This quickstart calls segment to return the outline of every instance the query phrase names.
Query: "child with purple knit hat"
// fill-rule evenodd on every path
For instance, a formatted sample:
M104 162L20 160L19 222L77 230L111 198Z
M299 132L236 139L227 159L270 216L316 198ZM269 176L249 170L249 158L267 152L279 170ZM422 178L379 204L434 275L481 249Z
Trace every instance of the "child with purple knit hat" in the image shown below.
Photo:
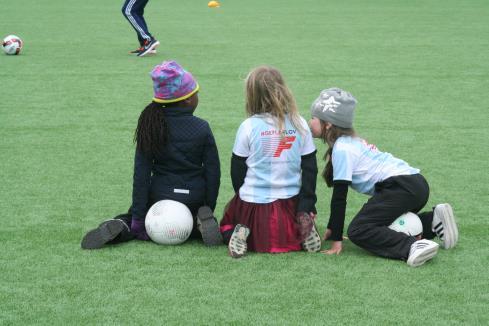
M145 217L149 207L156 202L165 199L175 200L186 205L192 213L195 221L193 235L201 235L205 244L209 246L223 244L217 221L213 215L216 204L220 183L220 166L217 148L210 126L206 121L193 115L198 103L199 85L191 74L174 61L166 61L155 67L151 73L154 91L154 99L141 113L136 130L134 139L136 146L134 169L132 204L127 214L122 214L104 222L84 236L81 245L83 249L97 249L109 244L124 242L134 239L149 240L144 224Z

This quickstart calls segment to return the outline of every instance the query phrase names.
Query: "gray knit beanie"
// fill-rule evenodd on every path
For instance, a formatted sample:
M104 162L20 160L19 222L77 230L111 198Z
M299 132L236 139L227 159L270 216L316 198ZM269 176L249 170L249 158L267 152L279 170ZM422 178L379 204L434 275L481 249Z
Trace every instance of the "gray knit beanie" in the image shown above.
M336 126L343 128L352 128L353 124L354 111L357 101L350 93L339 88L330 88L322 91L317 99L313 103L311 107L311 115L321 120L329 122Z

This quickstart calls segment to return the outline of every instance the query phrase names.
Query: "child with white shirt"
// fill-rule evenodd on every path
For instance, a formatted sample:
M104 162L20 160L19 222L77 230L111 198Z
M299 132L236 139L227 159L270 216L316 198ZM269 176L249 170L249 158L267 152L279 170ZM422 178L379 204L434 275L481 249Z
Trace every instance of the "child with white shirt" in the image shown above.
M316 200L315 190L317 173L316 150L307 122L298 114L295 101L280 72L273 67L263 66L251 71L246 80L246 110L248 117L240 126L236 136L231 163L231 176L235 195L226 208L220 227L225 242L229 242L229 254L234 258L242 257L248 251L278 253L301 250L312 252L319 252L321 245L321 240L313 222L316 212L315 206Z
M345 217L346 201L349 186L358 192L371 196L351 222L348 228L348 237L355 244L377 255L388 258L407 260L408 265L415 267L423 264L437 254L438 244L432 240L437 235L441 240L445 249L453 248L458 240L458 231L452 208L449 204L441 204L436 206L432 212L418 213L428 201L429 193L428 183L417 168L412 167L404 161L384 152L379 151L375 145L369 144L363 139L357 136L353 128L353 116L357 101L351 94L338 88L331 88L322 91L311 107L312 118L309 123L313 136L322 139L329 147L325 157L327 162L323 175L328 186L333 188L331 203L331 214L324 239L332 240L332 248L322 251L327 254L340 254L342 250L343 230ZM418 240L414 237L390 229L389 225L398 217L407 212L417 213L422 221L424 239Z

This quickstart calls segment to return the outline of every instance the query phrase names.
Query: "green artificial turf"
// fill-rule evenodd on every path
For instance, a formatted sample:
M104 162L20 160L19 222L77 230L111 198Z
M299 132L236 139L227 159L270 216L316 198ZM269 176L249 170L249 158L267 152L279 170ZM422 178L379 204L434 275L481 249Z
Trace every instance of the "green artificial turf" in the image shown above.
M48 0L0 0L0 35L16 34L26 42L21 56L0 55L0 325L47 324L70 325L103 324L234 324L353 324L489 325L489 252L487 248L489 181L487 170L489 59L488 1L429 0L425 1L223 0L220 9L208 9L206 0L150 1L145 11L150 30L162 43L156 56L137 58L127 53L137 46L135 34L121 14L122 0ZM238 261L227 256L226 246L208 249L196 240L172 248L137 241L96 251L80 250L81 236L102 221L128 209L132 187L133 133L138 116L153 94L148 71L165 59L175 59L192 72L201 85L200 102L196 114L210 122L219 147L223 176L217 211L220 217L224 205L233 194L228 167L235 133L244 116L243 78L257 64L272 64L283 72L304 117L309 118L309 105L323 88L336 86L349 90L358 100L355 127L370 142L420 168L431 185L429 207L440 202L451 202L457 214L461 238L455 250L441 250L436 258L419 268L410 268L403 262L374 257L346 240L342 256L303 253L277 254L251 254ZM318 177L318 227L323 233L328 219L330 191ZM348 222L367 198L350 192L347 211ZM326 147L318 141L319 167Z

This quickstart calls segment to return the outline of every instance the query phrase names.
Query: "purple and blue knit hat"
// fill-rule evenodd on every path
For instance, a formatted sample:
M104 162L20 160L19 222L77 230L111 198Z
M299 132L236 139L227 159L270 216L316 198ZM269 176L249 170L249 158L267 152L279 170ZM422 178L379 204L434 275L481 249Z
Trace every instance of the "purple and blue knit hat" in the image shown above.
M175 61L164 61L153 69L151 73L151 77L153 81L154 95L153 101L159 103L171 103L184 100L190 97L199 90L199 86L191 73L185 70Z

